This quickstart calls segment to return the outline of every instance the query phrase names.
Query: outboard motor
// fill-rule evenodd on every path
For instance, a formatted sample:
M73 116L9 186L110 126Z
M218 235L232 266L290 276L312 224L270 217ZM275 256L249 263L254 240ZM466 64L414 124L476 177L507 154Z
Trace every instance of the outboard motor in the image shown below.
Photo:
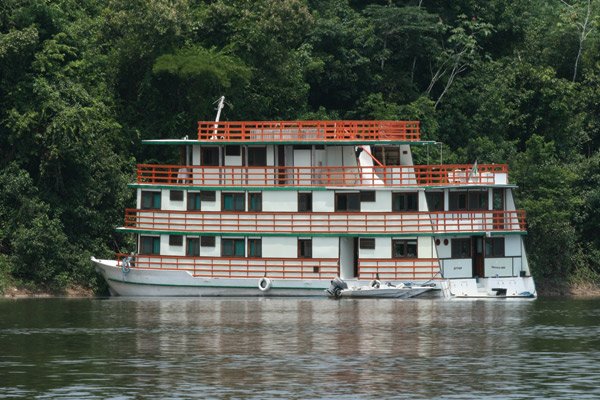
M340 297L341 292L343 289L347 289L348 287L347 283L342 280L341 278L337 277L331 281L331 285L330 286L326 291L327 292L329 296L337 298Z

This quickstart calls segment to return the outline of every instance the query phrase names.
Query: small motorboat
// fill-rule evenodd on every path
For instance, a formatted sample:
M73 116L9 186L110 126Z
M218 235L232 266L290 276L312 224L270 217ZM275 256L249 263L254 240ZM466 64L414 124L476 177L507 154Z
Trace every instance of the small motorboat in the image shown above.
M418 285L410 282L394 284L390 282L381 282L378 280L371 281L369 285L349 287L346 282L338 277L331 281L331 286L326 291L329 297L334 298L386 298L405 299L415 297L434 289L435 285L431 284Z

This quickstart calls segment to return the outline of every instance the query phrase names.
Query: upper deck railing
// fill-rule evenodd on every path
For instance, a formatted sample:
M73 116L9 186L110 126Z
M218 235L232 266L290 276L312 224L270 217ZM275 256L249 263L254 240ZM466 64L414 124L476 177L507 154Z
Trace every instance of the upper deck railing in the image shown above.
M232 121L226 122L198 121L198 141L233 142L247 141L254 142L309 142L332 141L420 141L420 121L414 121Z
M335 213L319 212L308 213L300 212L210 212L126 209L125 227L134 229L185 232L224 233L289 234L410 234L425 233L429 234L487 232L526 232L525 215L524 210L508 211L501 210L420 212L377 212Z
M194 186L252 187L263 186L311 186L322 187L331 186L354 187L396 187L420 185L424 186L477 184L482 185L507 184L508 165L504 164L475 165L431 165L366 167L354 166L285 167L281 166L250 167L236 166L198 166L154 165L140 164L137 168L137 184L152 184Z

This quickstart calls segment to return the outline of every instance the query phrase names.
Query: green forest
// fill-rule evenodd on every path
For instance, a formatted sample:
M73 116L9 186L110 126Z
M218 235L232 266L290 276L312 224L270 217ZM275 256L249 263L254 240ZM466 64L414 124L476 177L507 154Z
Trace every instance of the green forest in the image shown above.
M455 1L267 0L2 0L0 7L0 292L14 285L56 291L78 286L102 292L104 285L90 264L90 255L111 259L116 251L130 248L130 239L113 231L123 223L123 209L135 203L128 183L133 182L136 163L176 161L173 149L140 145L143 139L193 137L198 120L214 120L216 98L225 94L227 101L222 120L350 119L420 119L425 139L443 142L443 163L509 163L511 182L518 185L517 207L527 210L529 259L538 285L565 287L600 282L600 0L459 0Z

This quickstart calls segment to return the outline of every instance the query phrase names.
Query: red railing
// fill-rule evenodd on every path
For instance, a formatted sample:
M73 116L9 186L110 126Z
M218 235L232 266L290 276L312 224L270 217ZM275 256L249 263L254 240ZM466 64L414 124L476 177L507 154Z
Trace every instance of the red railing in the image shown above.
M203 141L228 142L249 141L277 142L282 141L373 141L379 140L400 141L420 141L420 121L243 121L229 122L199 121L198 126L198 140Z
M359 279L370 280L370 279L412 281L422 281L440 278L440 268L438 259L359 259L358 263Z
M283 167L276 166L258 167L220 166L216 167L141 164L137 166L137 183L195 186L359 186L376 187L381 186L392 187L422 185L451 185L507 183L508 165L502 164L478 165L474 171L474 165L425 165L403 166L365 167L325 166L311 167Z
M359 234L379 233L383 234L406 233L447 233L503 231L526 231L525 210L507 211L459 211L437 212L411 212L395 213L389 212L337 213L316 212L310 213L288 212L241 212L237 213L217 212L193 212L179 211L126 209L125 228L168 231L230 233L270 233L317 234L321 233L336 234Z
M228 278L260 278L265 276L275 279L331 279L339 274L339 263L337 258L312 258L308 259L294 258L240 258L169 256L165 255L145 255L135 254L130 268L172 270L183 270L188 271L197 277ZM118 254L117 258L119 267L124 258L129 257L129 254Z

